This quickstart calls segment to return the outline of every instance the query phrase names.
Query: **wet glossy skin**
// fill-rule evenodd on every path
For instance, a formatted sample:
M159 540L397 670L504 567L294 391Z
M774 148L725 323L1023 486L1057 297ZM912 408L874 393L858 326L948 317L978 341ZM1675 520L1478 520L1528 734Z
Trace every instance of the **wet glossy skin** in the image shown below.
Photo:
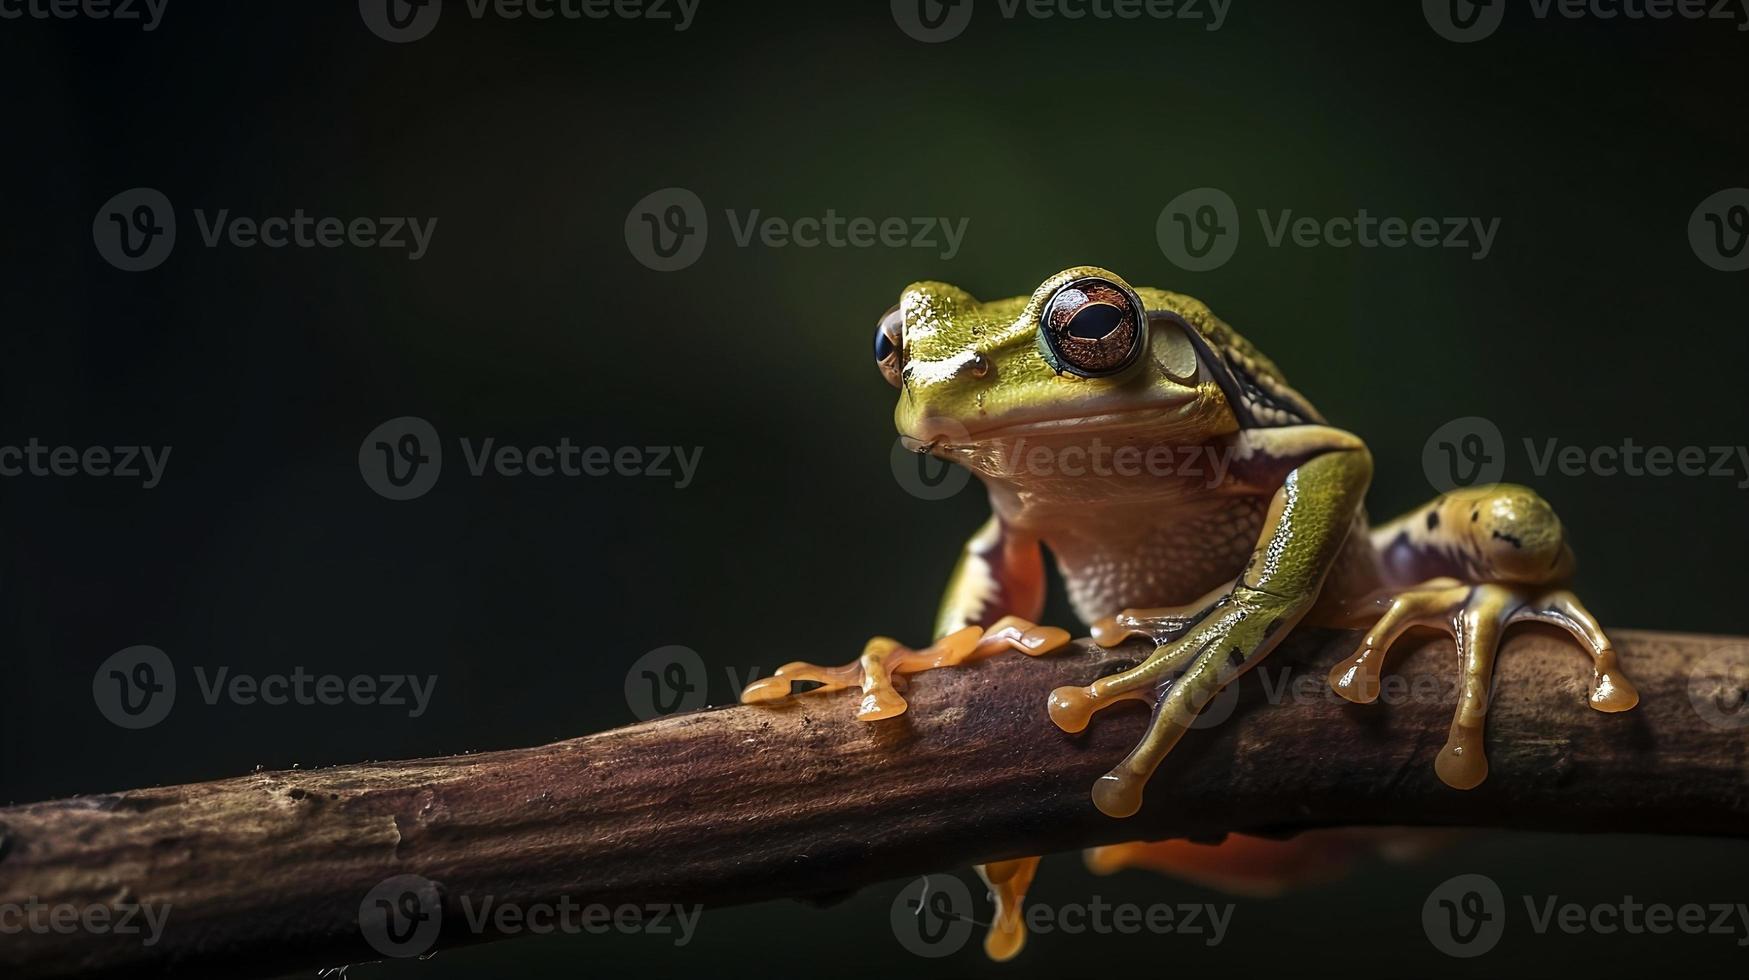
M883 375L898 389L894 423L907 444L969 468L988 488L992 516L968 541L942 599L934 645L917 651L877 637L857 662L834 669L791 663L743 693L749 703L782 697L796 679L863 688L862 719L889 718L905 710L891 675L951 665L1010 648L1037 655L1063 645L1067 632L1033 625L1044 607L1044 552L1056 559L1077 614L1107 646L1134 634L1151 637L1157 649L1143 664L1090 685L1053 691L1047 710L1061 729L1079 732L1102 707L1130 699L1153 703L1153 722L1136 749L1093 788L1094 803L1113 817L1137 812L1147 780L1207 701L1261 659L1301 621L1373 625L1355 655L1331 674L1333 688L1358 703L1376 699L1383 657L1394 638L1415 624L1446 628L1458 637L1463 685L1449 741L1434 763L1440 777L1458 789L1474 787L1487 775L1481 731L1495 647L1504 627L1527 618L1564 626L1594 657L1593 708L1620 712L1637 701L1601 628L1563 584L1574 568L1564 529L1548 505L1527 488L1503 485L1457 490L1373 531L1362 509L1373 461L1360 437L1330 426L1265 357L1193 297L1154 288L1133 288L1107 269L1075 266L1044 281L1029 295L986 303L943 283L914 283L877 328L875 354ZM1018 951L1021 933L1013 919L1031 869L1003 865L982 869L1005 907L987 947L999 959Z
M1090 625L1125 608L1169 606L1190 602L1235 577L1255 549L1271 497L1302 450L1290 446L1259 455L1210 370L1204 369L1185 327L1168 323L1149 330L1146 345L1134 365L1110 376L1084 377L1055 368L1040 351L1037 326L1043 304L1066 282L1089 276L1116 279L1106 271L1083 266L1053 276L1027 297L980 304L953 286L917 283L902 294L904 381L895 410L895 427L918 446L972 469L988 486L996 523L1004 536L1031 552L1042 541L1059 561L1077 612ZM1009 583L1021 570L1012 563L963 562L946 595L937 625L938 636L970 623L985 625L1008 613L1035 618L1041 604L987 595L985 576ZM1171 314L1239 354L1260 375L1275 377L1274 367L1190 296L1143 288L1135 294L1150 312ZM1128 467L1120 466L1119 450L1131 450ZM1288 392L1313 421L1316 413ZM1097 457L1109 463L1095 472Z

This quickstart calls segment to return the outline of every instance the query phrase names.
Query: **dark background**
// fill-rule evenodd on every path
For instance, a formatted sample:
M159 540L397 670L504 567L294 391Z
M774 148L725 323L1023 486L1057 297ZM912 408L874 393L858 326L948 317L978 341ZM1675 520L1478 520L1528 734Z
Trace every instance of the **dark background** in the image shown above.
M1507 437L1507 478L1534 483L1557 505L1581 548L1581 591L1606 624L1744 634L1746 495L1733 478L1537 476L1519 448L1526 437L1582 445L1719 445L1744 441L1745 275L1712 271L1690 249L1685 225L1702 198L1749 181L1748 37L1729 23L1533 20L1515 6L1497 35L1473 45L1443 41L1413 3L1234 3L1222 31L1180 21L1005 21L987 0L962 38L927 46L900 33L885 3L798 5L704 2L689 32L650 22L472 19L456 0L427 39L394 46L367 32L352 2L171 3L158 30L83 21L0 21L6 231L0 238L0 444L173 445L161 487L114 479L6 478L1 593L0 800L15 802L284 768L528 745L627 723L626 668L652 647L683 643L710 664L712 701L732 699L729 677L777 665L761 637L786 632L800 654L854 653L875 632L922 640L959 544L985 512L974 489L941 503L908 496L889 473L892 395L869 361L872 324L910 280L944 278L989 298L1026 292L1059 268L1086 262L1201 297L1272 356L1332 420L1365 435L1379 463L1370 506L1381 517L1427 498L1423 444L1449 418L1486 415ZM708 913L687 949L647 935L532 939L353 969L352 977L789 973L828 963L843 975L1071 975L1088 967L1248 976L1262 970L1453 975L1478 967L1434 952L1419 928L1422 898L1450 875L1481 871L1507 891L1585 902L1741 902L1749 851L1736 842L1492 834L1411 867L1370 867L1344 882L1240 907L1223 946L1170 936L1038 936L1017 964L915 959L892 939L882 888L823 912L785 903ZM434 491L412 502L382 500L360 479L358 444L381 421L425 417L446 440L704 447L699 478L683 491L650 479L472 479L453 455ZM434 703L421 719L385 707L206 706L194 695L193 667L438 675ZM1678 963L1743 963L1735 936L1531 936L1521 910L1481 969L1637 976ZM193 208L263 215L438 216L431 251L201 248ZM1255 208L1324 216L1499 216L1495 251L1264 248ZM947 216L971 220L963 250L735 247L722 209L784 215ZM1182 273L1162 256L1153 226L1168 199L1205 184L1227 190L1248 218L1236 258L1215 272ZM140 643L167 651L184 686L170 719L144 732L115 728L93 707L92 672L110 653ZM164 266L132 275L106 265L92 245L92 216L115 192L155 186L176 204L180 241ZM622 231L633 203L669 185L693 189L713 213L710 245L696 266L662 275L633 260ZM1034 895L1044 902L1225 900L1143 872L1096 880L1065 855L1048 861Z

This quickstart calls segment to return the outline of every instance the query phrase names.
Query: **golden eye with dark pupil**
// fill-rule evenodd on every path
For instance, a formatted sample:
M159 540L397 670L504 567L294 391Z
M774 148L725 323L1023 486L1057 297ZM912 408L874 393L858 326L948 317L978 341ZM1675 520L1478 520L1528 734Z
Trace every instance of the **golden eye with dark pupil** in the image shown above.
M1113 373L1128 365L1138 351L1139 324L1134 301L1126 290L1104 280L1085 280L1062 287L1048 300L1041 324L1049 349L1066 369L1078 374L1096 375Z

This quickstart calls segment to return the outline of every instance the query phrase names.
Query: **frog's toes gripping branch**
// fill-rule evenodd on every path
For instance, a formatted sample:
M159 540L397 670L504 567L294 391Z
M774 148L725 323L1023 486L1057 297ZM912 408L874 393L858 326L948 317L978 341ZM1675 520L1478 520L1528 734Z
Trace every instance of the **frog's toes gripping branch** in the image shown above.
M1225 686L1265 655L1300 615L1304 603L1241 586L1216 601L1199 620L1177 639L1163 644L1142 664L1083 687L1061 687L1051 693L1048 706L1052 720L1067 733L1083 731L1094 713L1121 701L1146 700L1154 702L1153 720L1145 737L1115 769L1095 783L1092 800L1104 814L1126 818L1139 810L1146 781L1207 705ZM1136 624L1134 632L1150 632L1156 622L1172 623L1176 617L1153 620L1141 611L1125 612L1113 620Z
M1379 697L1381 668L1393 642L1411 627L1428 626L1448 630L1456 641L1460 664L1458 703L1448 739L1434 763L1441 780L1458 789L1469 789L1481 783L1489 771L1484 749L1484 726L1496 653L1503 631L1514 623L1533 620L1568 630L1591 654L1594 672L1588 703L1598 711L1621 712L1636 706L1639 697L1601 626L1573 593L1554 585L1570 576L1574 562L1559 521L1541 498L1521 486L1488 486L1454 492L1374 532L1383 567L1394 576L1414 576L1439 571L1462 572L1463 579L1438 575L1405 590L1383 592L1360 602L1383 611L1352 656L1332 669L1329 679L1335 691L1355 703L1371 703Z
M963 664L1012 649L1037 657L1060 649L1071 641L1070 633L1059 628L1039 626L1013 615L994 622L988 629L970 625L945 636L924 649L911 649L886 636L870 639L859 659L837 667L824 667L804 662L791 662L779 668L773 676L756 681L743 690L740 700L745 704L775 702L791 694L794 681L818 683L816 691L832 691L850 687L860 688L863 695L856 715L859 721L874 721L903 715L908 705L893 683L896 676Z
M1562 626L1590 650L1595 664L1589 704L1604 712L1626 711L1636 705L1639 695L1620 669L1614 650L1594 618L1570 591L1488 583L1468 585L1449 578L1433 580L1393 596L1385 615L1368 632L1355 654L1331 670L1330 683L1337 693L1356 703L1372 703L1379 696L1381 667L1391 644L1404 632L1413 626L1435 626L1449 630L1456 641L1460 665L1458 703L1447 741L1435 761L1436 772L1445 783L1459 789L1471 789L1483 781L1489 771L1484 749L1484 726L1497 647L1506 626L1527 620Z

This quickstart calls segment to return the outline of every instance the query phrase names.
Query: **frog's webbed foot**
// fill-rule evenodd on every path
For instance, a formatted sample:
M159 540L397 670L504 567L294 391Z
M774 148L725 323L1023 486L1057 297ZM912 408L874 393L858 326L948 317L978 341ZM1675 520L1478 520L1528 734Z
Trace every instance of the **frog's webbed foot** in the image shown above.
M743 690L740 699L743 704L775 702L791 694L794 681L817 683L816 691L832 691L850 687L860 688L863 695L857 713L858 720L871 721L895 717L907 710L907 703L894 685L894 677L931 669L954 666L1013 649L1036 657L1060 649L1072 639L1063 629L1037 625L1012 615L999 620L986 629L968 625L919 650L906 647L889 637L875 637L868 642L858 660L836 667L824 667L800 661L783 665L773 676L756 681Z
M1431 626L1449 631L1456 640L1460 664L1459 699L1448 738L1434 765L1441 780L1457 789L1470 789L1481 783L1489 772L1484 749L1484 727L1495 657L1501 635L1510 624L1523 621L1543 622L1564 628L1592 653L1594 672L1588 703L1596 710L1615 713L1633 708L1638 701L1637 691L1621 669L1617 655L1598 622L1571 591L1551 587L1487 583L1466 584L1450 578L1433 579L1390 597L1381 618L1370 628L1355 654L1332 669L1329 679L1335 691L1355 703L1372 703L1380 694L1380 673L1389 647L1412 626Z
M1128 612L1112 619L1120 632L1126 630L1152 635L1150 625L1171 626L1177 638L1163 643L1140 665L1080 687L1059 687L1049 698L1050 717L1065 732L1083 731L1094 713L1121 701L1148 700L1155 704L1148 733L1118 766L1094 785L1093 800L1101 811L1115 817L1131 816L1139 809L1147 780L1210 700L1272 647L1301 614L1302 604L1241 586L1194 615L1183 615L1181 610Z
M1095 642L1103 648L1112 648L1132 637L1147 637L1158 645L1168 642L1199 622L1229 590L1224 586L1212 591L1195 602L1180 606L1152 608L1131 608L1093 622L1090 631Z

